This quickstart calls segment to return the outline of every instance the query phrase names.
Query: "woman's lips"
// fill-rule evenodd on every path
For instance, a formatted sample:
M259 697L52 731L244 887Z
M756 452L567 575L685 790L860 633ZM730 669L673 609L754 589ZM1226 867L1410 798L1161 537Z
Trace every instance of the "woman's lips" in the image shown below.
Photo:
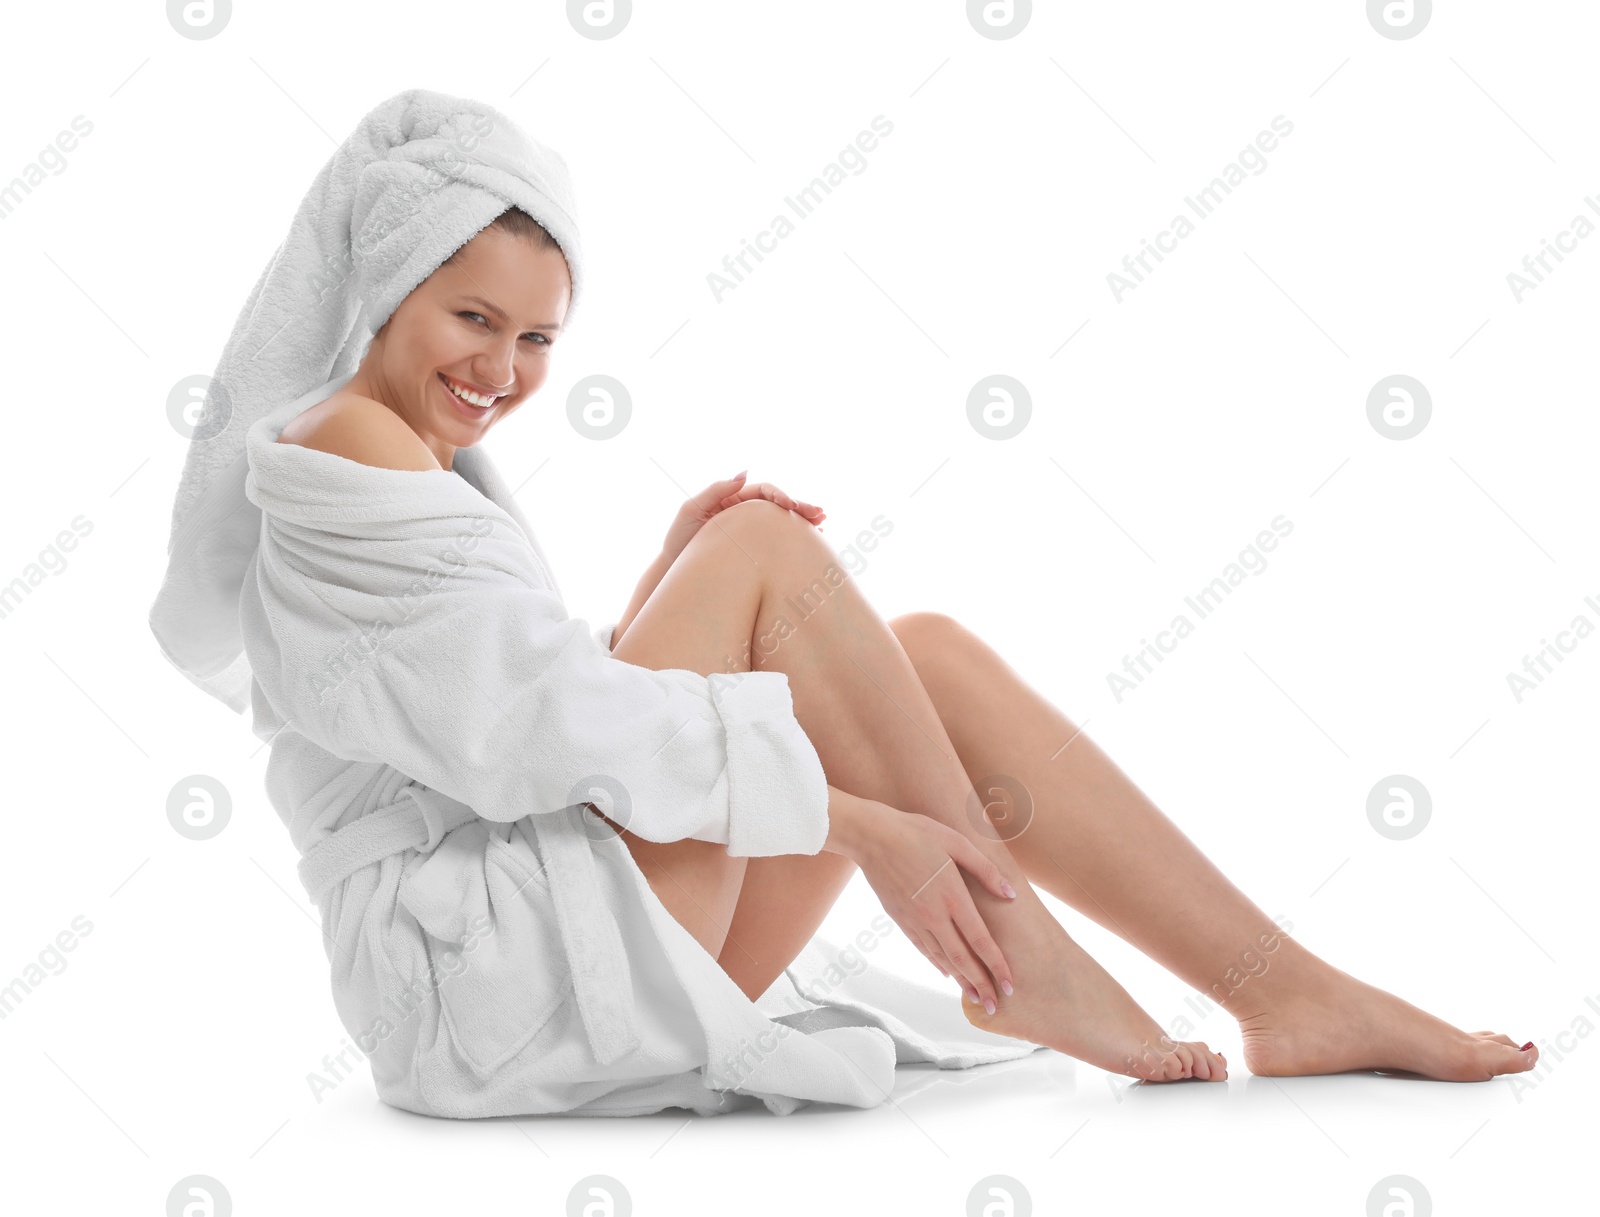
M495 407L498 403L498 398L495 404L485 407L478 407L462 399L449 388L444 376L442 373L435 375L442 391L453 405L459 414L472 421L479 421L486 417Z

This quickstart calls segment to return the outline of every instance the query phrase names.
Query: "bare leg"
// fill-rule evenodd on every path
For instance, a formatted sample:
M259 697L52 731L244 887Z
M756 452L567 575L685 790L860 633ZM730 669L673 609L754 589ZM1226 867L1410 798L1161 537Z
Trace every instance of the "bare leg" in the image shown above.
M816 748L830 783L860 796L937 818L961 832L992 858L1019 895L1004 901L963 873L977 909L1013 968L1015 994L998 996L1000 1018L991 1029L1059 1049L1102 1068L1151 1080L1224 1077L1223 1062L1202 1045L1168 1041L1152 1018L1066 934L1034 892L1007 846L980 831L967 814L972 787L917 673L893 633L838 566L836 556L810 524L772 503L756 500L722 511L689 543L623 636L615 657L640 666L701 671L780 670L788 675L798 720ZM699 842L651 843L623 835L664 905L686 925L713 923L704 942L716 957L736 958L745 992L759 994L804 944L848 875L835 863L750 860L740 879L755 874L784 883L778 890L742 885L733 904L726 897L734 883ZM679 846L694 846L691 866L679 865ZM722 853L729 868L747 865ZM962 1004L970 1019L981 1008Z
M821 852L816 855L782 855L750 859L725 945L717 961L752 1000L758 998L808 943L858 867L843 855Z
M891 622L931 697L970 778L985 796L1008 802L1005 777L1030 797L995 817L995 826L1034 883L1120 936L1224 1007L1243 1027L1246 1063L1253 1073L1279 1075L1393 1068L1448 1080L1474 1080L1533 1068L1538 1049L1521 1052L1507 1036L1466 1033L1329 965L1277 928L1137 787L1096 744L1027 684L992 648L949 616L916 612Z

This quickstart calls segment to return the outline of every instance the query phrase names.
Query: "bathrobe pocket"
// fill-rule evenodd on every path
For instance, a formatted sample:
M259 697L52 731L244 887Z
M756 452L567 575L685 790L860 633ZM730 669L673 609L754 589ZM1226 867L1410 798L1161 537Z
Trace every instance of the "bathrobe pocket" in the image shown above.
M437 975L442 1018L456 1052L483 1079L520 1052L543 1030L571 991L571 980L549 884L529 836L515 823L497 823L479 819L448 832L431 853L417 855L400 883L397 896L426 932L430 969Z

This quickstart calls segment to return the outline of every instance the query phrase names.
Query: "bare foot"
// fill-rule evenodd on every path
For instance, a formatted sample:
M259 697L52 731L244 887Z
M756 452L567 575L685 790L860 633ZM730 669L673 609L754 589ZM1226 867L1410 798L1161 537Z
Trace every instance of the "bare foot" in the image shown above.
M1005 951L1015 979L1013 995L1000 994L994 1015L963 996L963 1014L975 1027L1053 1048L1101 1069L1151 1082L1175 1081L1191 1078L1220 1082L1227 1078L1226 1060L1202 1043L1172 1041L1114 978L1052 922L1032 943L1008 943Z
M1484 1081L1501 1074L1523 1072L1534 1068L1540 1054L1535 1046L1523 1052L1509 1036L1488 1032L1466 1033L1387 992L1330 967L1300 992L1263 1012L1237 1014L1243 1035L1245 1065L1254 1075L1291 1076L1378 1070L1400 1071L1448 1081Z

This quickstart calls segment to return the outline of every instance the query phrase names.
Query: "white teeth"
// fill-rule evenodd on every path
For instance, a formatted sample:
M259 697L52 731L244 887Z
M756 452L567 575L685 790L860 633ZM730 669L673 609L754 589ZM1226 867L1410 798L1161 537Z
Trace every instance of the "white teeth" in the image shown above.
M497 397L485 397L469 390L462 389L447 378L443 378L447 388L457 396L471 404L480 408L486 408L493 405Z

